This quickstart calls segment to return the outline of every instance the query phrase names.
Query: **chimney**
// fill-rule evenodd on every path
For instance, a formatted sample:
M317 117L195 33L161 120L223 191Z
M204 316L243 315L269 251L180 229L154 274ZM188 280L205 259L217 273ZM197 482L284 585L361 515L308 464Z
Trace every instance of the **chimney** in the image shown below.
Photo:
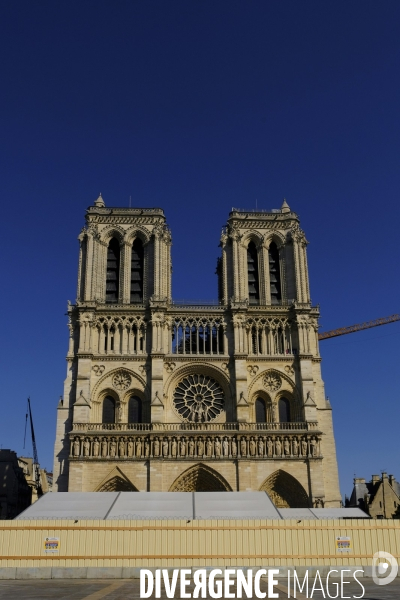
M395 481L395 477L391 474L389 476L389 482L392 487Z
M380 482L380 480L381 480L379 475L372 475L372 483L375 484Z
M365 484L365 478L354 478L354 485L359 484Z

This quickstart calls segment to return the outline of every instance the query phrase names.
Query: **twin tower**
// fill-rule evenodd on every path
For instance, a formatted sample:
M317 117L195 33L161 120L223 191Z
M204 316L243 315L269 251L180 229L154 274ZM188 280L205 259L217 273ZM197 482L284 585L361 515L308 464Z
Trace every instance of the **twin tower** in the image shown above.
M59 403L55 449L54 480L57 491L266 491L277 507L340 506L340 497L331 411L321 378L318 339L318 308L311 306L306 255L307 242L296 215L285 202L279 210L253 212L233 209L221 237L221 255L217 263L219 301L216 305L174 304L171 293L171 235L162 209L107 208L101 196L86 212L87 224L79 236L80 246L77 301L68 307L70 337L64 395Z

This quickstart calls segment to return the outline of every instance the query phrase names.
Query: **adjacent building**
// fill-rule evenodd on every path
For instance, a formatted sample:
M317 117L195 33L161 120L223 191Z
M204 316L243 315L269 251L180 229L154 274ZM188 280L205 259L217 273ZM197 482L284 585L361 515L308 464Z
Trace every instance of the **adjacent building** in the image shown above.
M354 487L350 499L346 499L346 507L359 507L373 518L381 519L394 518L400 518L400 484L392 474L388 476L386 472L382 472L382 476L378 475L373 475L370 482L366 482L365 478L354 478Z
M38 498L38 494L35 469L36 465L32 457L18 457L19 464L23 471L26 480L31 490L31 502L34 503ZM52 492L52 473L38 466L41 489L42 493Z
M281 209L254 212L233 208L220 239L221 254L217 263L219 302L214 304L174 303L171 288L171 234L162 208L107 208L101 195L86 212L86 225L79 237L80 247L77 300L68 306L70 336L64 394L58 406L54 469L55 491L218 491L243 491L266 490L277 507L336 507L341 506L331 406L325 396L318 342L319 308L311 304L306 252L307 241L297 216L284 201Z
M24 471L15 452L8 449L0 449L0 479L1 483L0 490L0 520L13 519L31 504L31 488L26 481Z

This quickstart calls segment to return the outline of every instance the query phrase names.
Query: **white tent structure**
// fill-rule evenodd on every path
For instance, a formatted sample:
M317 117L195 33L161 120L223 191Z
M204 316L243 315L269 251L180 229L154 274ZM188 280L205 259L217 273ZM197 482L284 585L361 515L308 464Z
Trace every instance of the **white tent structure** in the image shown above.
M188 520L201 519L301 519L314 520L323 519L370 518L367 514L358 508L276 508L266 492L63 492L46 494L17 517L18 520L50 520L54 519L75 520L89 520L94 519L105 520L122 519L131 520L154 519L184 519Z

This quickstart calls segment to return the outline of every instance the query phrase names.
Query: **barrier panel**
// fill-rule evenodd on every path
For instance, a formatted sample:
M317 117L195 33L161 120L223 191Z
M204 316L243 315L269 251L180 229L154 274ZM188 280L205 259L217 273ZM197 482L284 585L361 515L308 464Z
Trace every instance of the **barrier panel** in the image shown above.
M196 520L192 521L176 520L123 520L109 521L99 520L65 521L58 520L0 521L0 567L140 567L259 566L353 566L372 563L373 554L379 551L390 552L400 563L400 520L301 520Z

